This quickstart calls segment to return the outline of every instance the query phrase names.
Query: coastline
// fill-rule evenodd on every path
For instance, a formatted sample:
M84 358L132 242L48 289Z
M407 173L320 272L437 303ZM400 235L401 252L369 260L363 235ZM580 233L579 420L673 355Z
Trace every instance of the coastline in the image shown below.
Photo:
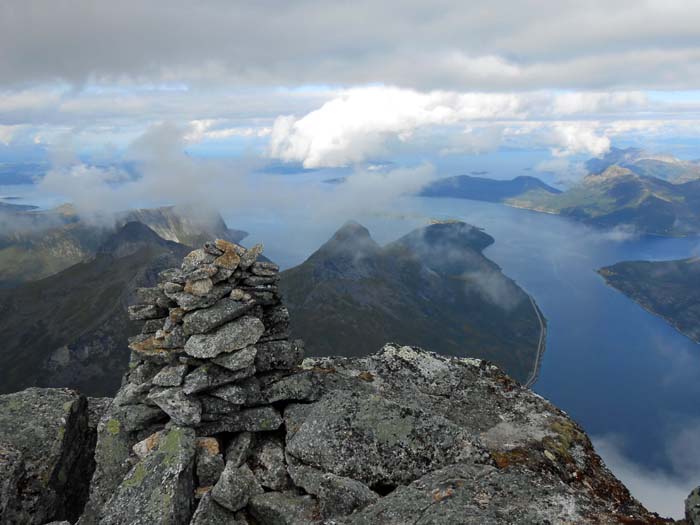
M527 388L531 388L536 382L539 376L541 366L542 358L546 348L546 336L547 332L546 327L546 321L541 311L534 300L532 296L528 294L528 298L529 298L537 316L540 324L540 335L537 352L536 359L531 373L527 380L523 385Z

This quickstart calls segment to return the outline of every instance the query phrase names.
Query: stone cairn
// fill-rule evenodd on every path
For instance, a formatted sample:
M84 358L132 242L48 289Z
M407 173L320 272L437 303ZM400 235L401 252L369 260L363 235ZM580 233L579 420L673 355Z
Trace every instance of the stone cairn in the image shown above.
M133 446L133 451L140 460L161 446L160 441L174 428L191 432L195 441L193 501L200 501L192 523L208 523L224 511L234 513L244 508L251 497L266 490L286 490L290 483L285 464L282 408L286 402L316 399L316 387L312 375L297 372L303 356L302 342L289 340L289 315L278 294L279 269L274 263L258 260L263 250L260 244L248 250L225 240L217 240L187 254L180 268L161 271L157 287L137 290L138 303L129 307L130 319L144 321L142 333L130 340L132 364L114 404L129 404L129 417L141 420L131 428L148 428L149 435Z

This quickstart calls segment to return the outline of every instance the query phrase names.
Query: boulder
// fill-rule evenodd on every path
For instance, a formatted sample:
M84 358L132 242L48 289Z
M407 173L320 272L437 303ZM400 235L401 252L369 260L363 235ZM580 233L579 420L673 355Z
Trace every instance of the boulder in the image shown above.
M52 520L77 519L85 503L89 481L93 467L94 435L90 429L88 403L86 398L69 389L30 388L23 391L0 396L0 523L11 523L42 524Z
M236 466L231 463L227 463L225 468L218 481L211 492L212 498L220 505L233 512L246 507L250 498L255 495L263 493L263 489L258 483L252 471L246 465Z
M186 353L196 358L210 359L222 354L242 349L257 342L264 331L264 326L260 319L253 317L246 316L229 323L209 334L191 336L185 345Z
M685 514L688 525L700 525L700 487L697 487L692 491L688 497L685 502Z
M173 426L161 437L158 448L136 464L123 479L101 513L100 525L151 525L156 523L178 525L188 525L193 512L195 439L194 430Z

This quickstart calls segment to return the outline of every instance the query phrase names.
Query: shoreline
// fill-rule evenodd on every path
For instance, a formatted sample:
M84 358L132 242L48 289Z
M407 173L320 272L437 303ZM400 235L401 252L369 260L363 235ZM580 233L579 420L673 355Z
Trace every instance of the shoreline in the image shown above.
M700 345L700 339L696 339L679 327L677 323L671 318L667 317L660 313L653 310L648 306L609 282L603 274L599 270L595 270L598 275L602 278L606 286L620 293L626 297L647 312L657 318L662 320L680 334L695 344Z
M528 297L538 318L540 325L540 335L537 352L536 359L531 373L527 380L523 385L527 388L531 388L536 382L538 380L541 367L542 357L546 348L546 336L547 332L546 325L546 321L543 316L533 297L528 293Z

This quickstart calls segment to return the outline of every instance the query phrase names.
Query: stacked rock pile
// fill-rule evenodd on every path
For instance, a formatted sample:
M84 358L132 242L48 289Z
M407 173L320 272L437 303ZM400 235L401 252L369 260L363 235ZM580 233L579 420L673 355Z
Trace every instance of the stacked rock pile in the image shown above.
M278 294L279 269L274 263L259 260L263 247L258 245L248 250L229 241L217 240L187 254L180 268L161 271L157 287L137 290L137 303L129 308L130 318L143 321L142 333L130 339L132 354L130 370L114 402L110 416L116 429L127 432L130 441L141 440L132 446L131 463L151 461L160 454L159 462L180 462L162 455L167 440L181 453L189 439L193 444L193 487L177 488L178 494L170 494L182 502L202 500L192 523L206 523L246 507L249 497L267 490L283 490L289 486L284 456L283 431L277 432L283 424L281 410L286 402L317 399L318 389L313 374L295 371L303 357L302 342L289 342L289 315ZM132 469L115 494L103 494L105 507L94 522L109 523L109 516L126 516L128 502L138 501L128 488ZM132 510L143 515L148 503L140 502L140 508ZM177 510L153 509L155 514Z

